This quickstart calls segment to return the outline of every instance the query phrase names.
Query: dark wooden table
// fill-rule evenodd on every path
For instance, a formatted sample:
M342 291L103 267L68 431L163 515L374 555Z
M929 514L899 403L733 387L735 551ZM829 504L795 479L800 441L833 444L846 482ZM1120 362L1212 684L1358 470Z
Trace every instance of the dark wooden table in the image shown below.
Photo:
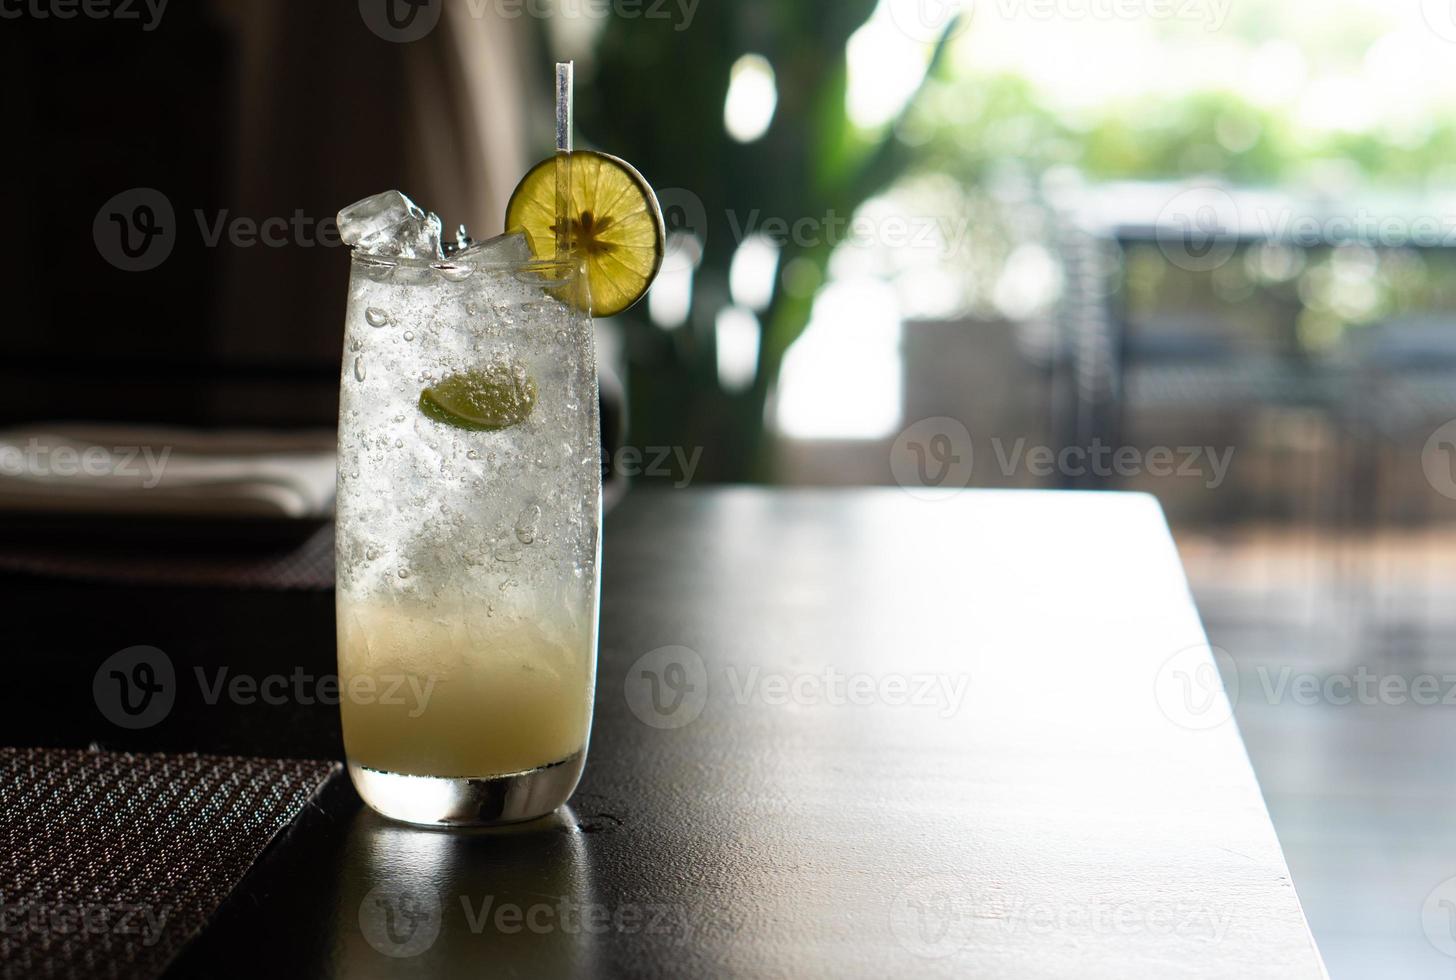
M569 810L539 824L496 833L439 833L392 825L367 811L342 783L267 856L172 971L177 976L417 977L598 975L1318 978L1324 973L1214 668L1169 535L1152 498L1113 494L964 493L923 501L898 490L790 493L742 489L633 496L608 519L598 701L587 775Z

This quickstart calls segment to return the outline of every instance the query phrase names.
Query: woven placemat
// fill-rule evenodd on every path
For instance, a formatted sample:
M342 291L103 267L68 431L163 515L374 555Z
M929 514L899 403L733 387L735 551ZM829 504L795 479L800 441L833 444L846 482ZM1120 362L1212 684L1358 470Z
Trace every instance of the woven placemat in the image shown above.
M189 755L129 754L35 748L0 748L0 976L7 978L133 978L158 976L181 947L202 927L279 831L289 824L339 766L334 762Z

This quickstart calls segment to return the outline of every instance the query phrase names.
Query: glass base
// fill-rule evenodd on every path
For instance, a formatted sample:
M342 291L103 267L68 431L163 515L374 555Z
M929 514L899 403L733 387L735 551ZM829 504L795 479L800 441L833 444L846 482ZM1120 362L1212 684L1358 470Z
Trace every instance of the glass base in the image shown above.
M354 787L365 802L383 816L409 824L432 827L486 827L521 822L545 816L566 802L576 787L584 767L585 749L557 763L516 774L481 778L430 777L375 770L350 762L349 771Z

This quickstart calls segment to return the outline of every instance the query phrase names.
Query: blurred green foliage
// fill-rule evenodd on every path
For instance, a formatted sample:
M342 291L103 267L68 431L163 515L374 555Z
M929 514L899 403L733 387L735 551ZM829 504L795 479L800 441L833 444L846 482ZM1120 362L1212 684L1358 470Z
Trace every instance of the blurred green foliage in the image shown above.
M712 322L729 300L728 271L735 250L745 233L774 218L782 221L848 219L867 196L890 183L909 164L912 152L888 133L866 134L851 126L846 113L846 42L874 11L874 0L793 4L758 1L700 5L690 29L679 30L669 21L610 19L596 46L594 75L582 86L577 123L587 141L632 160L666 200L681 201L685 196L702 204L704 251L695 279L692 313L688 325L666 333L648 324L644 306L623 318L628 344L631 440L638 445L706 446L701 474L707 480L769 479L764 436L765 405L786 349L807 324L815 277L821 278L831 250L827 235L789 236L780 255L780 271L792 265L809 279L792 295L779 288L761 319L764 329L756 381L745 393L726 393L718 386ZM732 65L745 53L763 54L775 68L779 104L765 136L749 144L736 143L724 130L723 113Z
M1017 76L947 77L943 74L926 84L904 125L913 140L924 147L914 158L914 169L946 173L975 183L993 166L1013 165L1035 175L1053 166L1072 166L1091 179L1169 179L1208 174L1238 185L1289 184L1304 181L1321 165L1336 164L1355 174L1364 186L1407 189L1423 187L1432 177L1449 180L1456 151L1456 117L1427 119L1421 131L1398 140L1384 131L1315 132L1300 128L1287 112L1254 104L1237 92L1216 89L1169 94L1150 91L1135 98L1102 106L1091 116L1072 117L1049 108L1030 81Z
M974 216L971 238L958 256L968 311L991 312L990 296L1005 258L1018 241L1035 240L1024 213L1005 214L995 188L1010 179L1034 199L1042 175L1060 167L1090 180L1171 179L1207 174L1236 185L1296 185L1345 191L1352 185L1418 190L1455 174L1456 118L1432 115L1415 130L1315 131L1299 124L1292 108L1256 103L1231 87L1177 88L1150 76L1137 94L1074 111L1052 105L1030 80L1011 73L979 73L937 51L926 81L901 118L873 133L855 128L846 112L846 42L874 11L875 0L823 0L798 3L747 0L728 4L700 4L688 27L673 19L608 18L593 48L594 69L581 85L577 124L587 142L630 159L666 197L701 202L703 248L689 324L668 332L650 325L644 305L622 318L629 366L631 441L638 445L704 446L704 480L768 479L764 410L785 352L808 322L815 286L825 278L832 242L786 242L778 268L794 270L792 291L780 280L772 305L761 315L764 331L756 382L740 395L722 391L715 371L713 321L729 300L728 265L745 232L767 220L847 218L871 195L934 175L965 193L961 212ZM1273 37L1292 38L1343 70L1355 71L1384 29L1360 11L1338 10L1319 20L1267 7L1233 9L1228 35L1253 47ZM724 130L723 109L731 67L745 52L765 55L776 71L779 102L768 134L746 146L733 141ZM1323 256L1282 289L1305 291L1317 325L1301 333L1328 339L1336 317L1366 318L1400 306L1399 290L1415 290L1406 260L1378 261L1399 275L1373 299L1329 292ZM1230 298L1243 289L1230 271L1221 287Z

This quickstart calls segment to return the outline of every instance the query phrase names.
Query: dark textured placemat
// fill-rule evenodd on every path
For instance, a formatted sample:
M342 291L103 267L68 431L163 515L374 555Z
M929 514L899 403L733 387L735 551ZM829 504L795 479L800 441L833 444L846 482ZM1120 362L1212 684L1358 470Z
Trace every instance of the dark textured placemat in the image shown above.
M0 553L0 571L48 578L126 584L273 590L328 590L334 587L334 529L330 521L302 540L273 548L235 549L220 543L213 547L171 550L154 542L123 547L112 544L79 546L73 542L7 541ZM197 540L205 542L207 537L199 534Z
M35 748L0 748L0 976L7 978L130 978L158 976L176 953L200 929L280 830L289 824L339 766L334 762L189 755L129 754Z

